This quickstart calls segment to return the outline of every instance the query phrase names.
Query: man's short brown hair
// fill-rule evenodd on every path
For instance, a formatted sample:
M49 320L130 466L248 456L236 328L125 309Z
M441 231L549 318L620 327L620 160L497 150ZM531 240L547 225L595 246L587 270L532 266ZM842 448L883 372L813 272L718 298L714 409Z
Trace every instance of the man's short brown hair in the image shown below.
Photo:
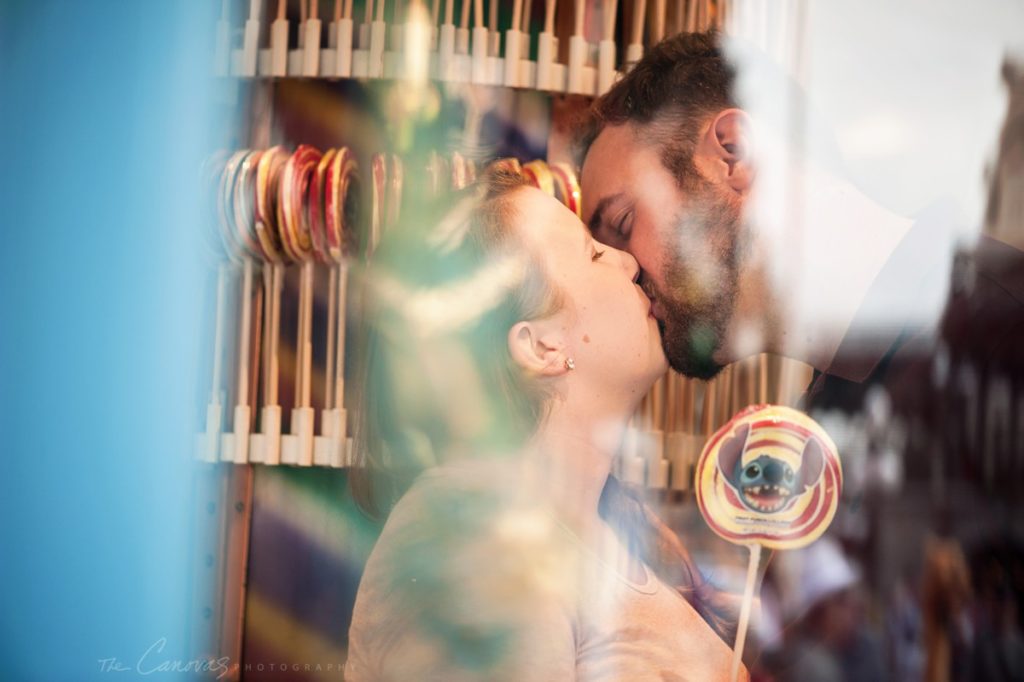
M719 111L736 106L733 91L735 71L722 53L718 32L684 33L664 40L648 51L638 63L586 112L576 140L577 161L581 166L591 144L606 126L632 123L646 128L652 140L660 145L663 165L685 186L694 176L693 153L699 128L708 118Z

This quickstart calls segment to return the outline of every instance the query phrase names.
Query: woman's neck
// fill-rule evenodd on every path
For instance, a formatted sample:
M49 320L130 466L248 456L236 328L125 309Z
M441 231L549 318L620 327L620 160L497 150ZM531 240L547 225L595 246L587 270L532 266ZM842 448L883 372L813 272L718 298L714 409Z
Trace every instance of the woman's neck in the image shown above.
M552 506L562 521L581 536L590 532L600 520L598 505L616 453L625 431L626 417L597 417L580 412L565 402L557 401L533 438L527 463L538 489Z

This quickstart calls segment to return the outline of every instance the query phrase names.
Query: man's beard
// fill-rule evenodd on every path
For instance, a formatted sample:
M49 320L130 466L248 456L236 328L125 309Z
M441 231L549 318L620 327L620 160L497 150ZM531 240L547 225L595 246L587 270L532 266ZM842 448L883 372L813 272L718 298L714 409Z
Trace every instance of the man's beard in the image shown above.
M659 322L664 350L671 367L687 377L708 380L717 375L723 367L714 357L724 344L737 297L741 248L744 238L740 204L709 183L701 182L700 190L692 194L687 206L673 219L675 243L669 243L664 268L664 291L649 291L660 304L663 318Z

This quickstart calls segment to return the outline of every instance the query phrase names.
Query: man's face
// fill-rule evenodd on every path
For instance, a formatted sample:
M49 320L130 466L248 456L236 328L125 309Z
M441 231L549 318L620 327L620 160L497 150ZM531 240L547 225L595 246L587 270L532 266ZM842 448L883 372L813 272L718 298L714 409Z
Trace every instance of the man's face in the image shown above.
M725 337L738 294L741 230L741 199L733 192L708 180L697 171L682 186L663 164L656 143L640 129L627 124L607 127L597 136L584 161L581 176L584 221L599 241L631 253L641 266L641 283L651 299L662 333L662 343L672 368L687 376L706 379L712 377L730 360L723 357Z

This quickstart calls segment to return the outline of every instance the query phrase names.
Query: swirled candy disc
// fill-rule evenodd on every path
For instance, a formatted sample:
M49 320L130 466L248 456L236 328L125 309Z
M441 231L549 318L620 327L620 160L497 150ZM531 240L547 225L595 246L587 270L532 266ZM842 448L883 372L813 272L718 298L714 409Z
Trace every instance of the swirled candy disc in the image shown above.
M554 181L552 173L548 167L547 163L542 160L535 160L522 165L522 171L531 184L550 196L555 197Z
M312 245L305 207L309 182L314 173L322 155L319 151L309 145L300 145L285 164L280 181L277 212L278 218L279 235L286 254L294 261L307 260L312 254Z
M328 188L326 184L329 168L334 157L338 152L334 149L328 149L323 155L317 165L308 187L307 215L310 235L314 253L318 261L328 263L334 260L330 251L326 231L326 201Z
M566 163L559 162L547 165L554 180L555 196L579 217L582 217L581 208L581 195L579 183L572 168Z
M236 180L240 168L244 160L249 155L249 150L242 150L232 154L227 161L221 175L217 201L220 231L228 255L232 258L238 258L244 254L245 249L237 234L233 199Z
M699 509L712 530L724 539L737 544L759 544L772 549L795 549L811 543L823 533L834 517L842 490L842 469L835 445L821 426L799 411L779 406L750 406L739 413L707 441L696 468L695 487Z
M257 165L257 175L255 189L256 220L255 227L263 251L268 260L275 262L283 262L283 250L280 242L277 218L278 189L282 169L289 156L283 147L275 146L263 152Z
M256 173L259 161L262 155L262 151L257 150L247 153L240 165L234 184L232 199L235 228L239 242L244 246L247 256L255 258L261 258L265 257L256 229L255 220L255 195Z
M355 243L355 218L358 211L360 197L358 171L358 165L352 151L343 147L332 157L325 180L325 208L324 212L327 243L331 259L339 263L344 254L349 251L348 245Z

